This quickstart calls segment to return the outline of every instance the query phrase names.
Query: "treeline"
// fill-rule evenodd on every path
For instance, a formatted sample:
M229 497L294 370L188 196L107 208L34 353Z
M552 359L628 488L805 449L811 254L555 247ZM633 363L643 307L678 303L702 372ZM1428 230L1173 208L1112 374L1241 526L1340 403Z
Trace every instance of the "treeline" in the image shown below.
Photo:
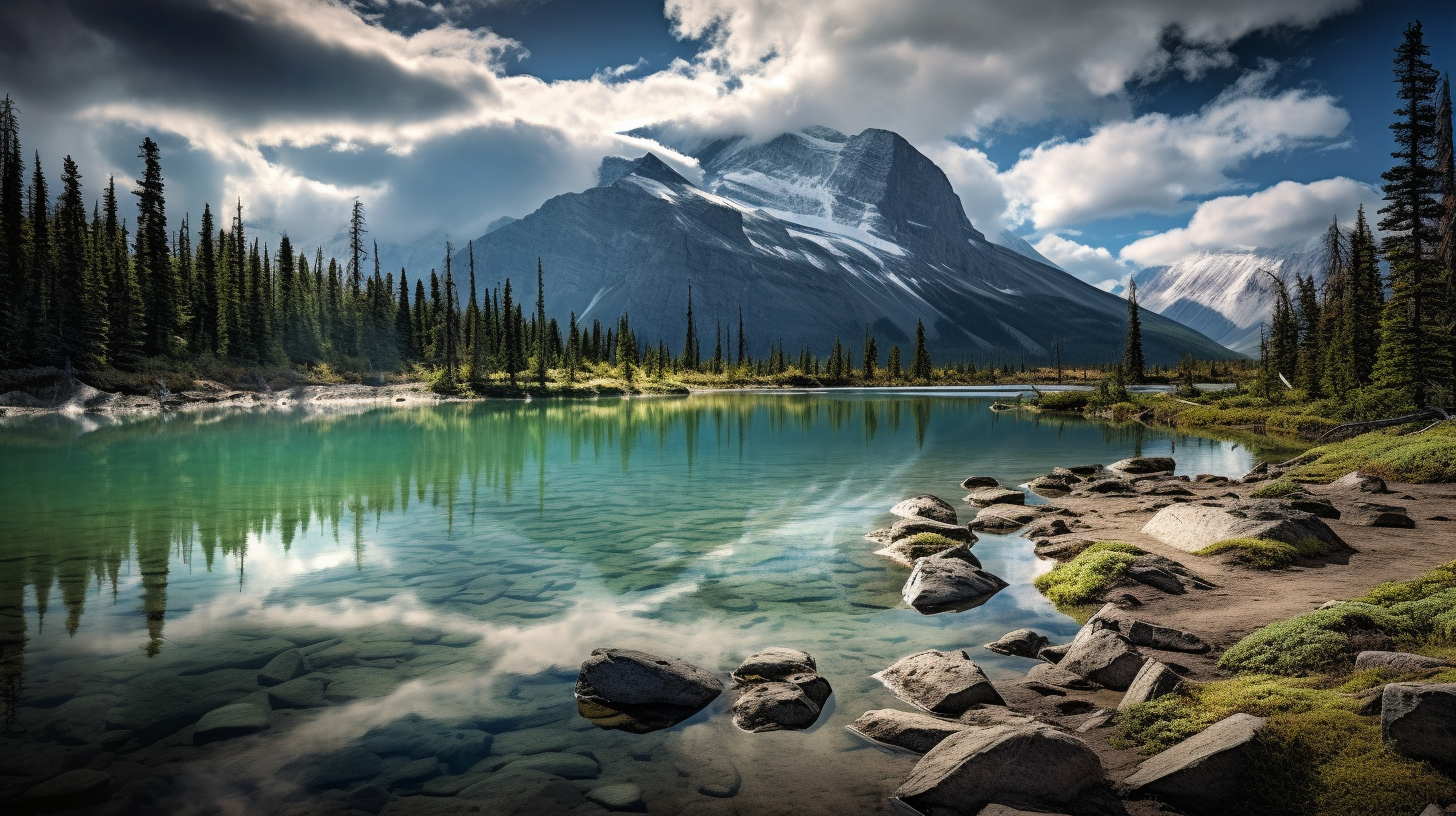
M1449 76L1443 77L1429 64L1420 23L1410 24L1395 57L1395 78L1401 105L1391 126L1396 138L1395 163L1383 176L1384 206L1379 210L1384 240L1375 240L1362 207L1348 236L1333 222L1325 235L1328 264L1323 287L1311 277L1299 277L1290 286L1271 273L1277 296L1275 313L1261 343L1261 362L1255 388L1271 395L1295 386L1312 399L1385 399L1419 406L1456 404L1456 228L1456 158L1453 154L1452 111ZM1380 259L1388 264L1388 275L1382 277Z

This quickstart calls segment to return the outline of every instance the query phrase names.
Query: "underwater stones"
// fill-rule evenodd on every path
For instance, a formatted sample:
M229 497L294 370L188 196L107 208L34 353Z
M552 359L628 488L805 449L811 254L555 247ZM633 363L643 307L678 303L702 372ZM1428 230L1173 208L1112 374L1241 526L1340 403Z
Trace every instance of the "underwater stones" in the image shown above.
M258 732L267 728L269 724L267 712L255 705L247 703L240 703L216 709L203 716L193 728L193 744L200 745Z
M536 771L567 779L577 780L598 778L600 774L600 766L596 759L581 754L561 752L547 752L529 756L510 762L498 771Z
M782 680L793 674L816 671L816 663L809 653L795 649L779 647L772 647L756 652L748 657L730 674L735 683L747 683Z
M962 611L982 605L1008 584L1000 578L979 568L979 563L964 544L917 561L902 591L902 596L906 603L923 614L934 614L953 611Z
M1173 471L1176 467L1176 461L1169 457L1131 457L1113 463L1107 466L1108 470L1118 471L1129 474L1147 474Z
M343 802L345 807L354 810L377 814L396 798L383 786L376 784L368 784L360 787L350 792Z
M306 675L269 688L266 693L271 707L276 709L283 708L307 708L324 706L328 704L325 698L325 691L329 684L328 678L321 675Z
M179 675L188 676L228 669L240 669L259 670L281 653L295 648L295 644L291 641L276 637L248 637L234 636L212 643L179 649L174 652L164 651L163 656L165 663L175 666Z
M734 725L745 731L754 732L778 730L799 730L812 726L820 714L820 707L797 685L785 682L755 682L742 688L732 707Z
M940 498L929 494L924 494L901 501L891 508L891 514L905 518L925 518L953 525L957 523L957 512L951 504Z
M965 730L971 726L951 720L935 717L928 714L887 709L867 711L846 728L875 742L922 754L926 753L952 734Z
M275 686L306 674L310 670L302 653L297 649L291 649L279 654L266 664L257 676L258 684L267 687Z
M1009 632L996 641L982 646L993 652L1004 655L1026 657L1034 657L1049 644L1048 638L1028 628L1023 628Z
M1447 768L1456 767L1456 683L1432 684L1392 683L1386 685L1382 695L1381 728L1384 741L1395 752L1412 759L1428 761Z
M976 538L967 526L951 523L943 523L931 519L915 518L904 518L896 522L890 529L890 541L896 541L923 533L931 533L940 535L959 542L969 543L974 542Z
M443 763L456 773L463 771L482 759L490 752L493 742L492 735L480 729L454 728L443 722L408 716L395 722L372 729L361 740L362 747L381 756L401 755L415 759L433 759ZM526 750L513 750L505 753L532 753Z
M296 761L285 767L283 771L297 776L310 786L320 788L337 787L356 780L371 778L383 771L383 763L379 756L360 747L351 746L340 750L314 757L307 757Z
M1097 626L1094 621L1080 630L1057 667L1111 689L1126 690L1141 669L1145 659L1129 639L1115 631Z
M964 651L945 652L928 650L905 657L873 676L899 698L929 713L956 716L975 706L984 704L1005 705L1004 701L984 673Z
M1082 740L1043 725L1025 724L970 729L951 734L922 757L906 781L896 790L895 798L925 814L953 813L974 814L991 802L1046 812L1077 801L1084 793L1103 782L1103 769L1097 756Z
M1133 680L1118 707L1119 711L1178 691L1183 685L1181 678L1165 665L1155 660L1147 660Z
M164 674L144 675L126 684L121 690L121 702L106 713L104 730L132 730L143 743L151 743L195 722L206 713L236 700L242 696L257 691L255 680L256 666L253 671L239 670L225 670L201 676L184 677Z
M1025 495L1022 491L996 487L987 487L973 490L963 499L977 506L988 506L998 504L1025 504Z
M22 807L44 810L71 809L99 803L108 799L114 778L109 774L88 768L68 771L28 789L19 797L19 803Z
M1258 731L1267 723L1264 718L1238 713L1219 721L1205 730L1144 761L1121 785L1132 795L1156 797L1194 816L1214 816L1229 813L1229 808L1246 789L1244 783L1252 772L1253 752Z
M628 783L620 783L595 787L586 792L586 798L591 801L610 811L627 811L636 812L645 810L645 805L642 799L642 789L636 785Z
M388 696L405 679L396 671L391 669L368 667L356 667L336 670L329 675L330 682L325 691L325 699L335 703L349 702L359 699Z
M717 677L703 669L679 659L660 657L635 650L603 648L594 650L581 667L575 690L580 713L601 727L643 732L665 727L685 719L705 707L722 693L723 685Z

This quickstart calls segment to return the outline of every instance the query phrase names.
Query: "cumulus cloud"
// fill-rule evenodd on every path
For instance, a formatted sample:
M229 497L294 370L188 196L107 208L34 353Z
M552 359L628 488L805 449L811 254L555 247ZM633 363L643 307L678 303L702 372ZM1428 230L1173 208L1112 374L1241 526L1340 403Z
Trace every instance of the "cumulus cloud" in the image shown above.
M1371 185L1343 177L1338 177L1305 184L1287 180L1253 194L1219 197L1200 204L1187 226L1143 238L1123 248L1119 258L1146 267L1170 264L1192 252L1232 248L1271 248L1316 235L1336 217L1343 223L1353 221L1358 206L1365 206L1368 216L1373 216L1381 199L1381 192Z
M1121 285L1131 271L1126 265L1115 258L1106 248L1085 245L1056 234L1047 234L1033 245L1037 251L1063 269L1087 282L1109 291Z
M1229 173L1250 158L1337 137L1349 124L1349 116L1331 96L1295 89L1271 95L1265 92L1273 67L1250 73L1198 113L1177 117L1157 113L1099 126L1088 137L1074 142L1051 141L1028 151L1003 177L1018 217L1028 218L1039 230L1136 213L1171 213L1185 209L1188 198L1231 189L1236 183Z

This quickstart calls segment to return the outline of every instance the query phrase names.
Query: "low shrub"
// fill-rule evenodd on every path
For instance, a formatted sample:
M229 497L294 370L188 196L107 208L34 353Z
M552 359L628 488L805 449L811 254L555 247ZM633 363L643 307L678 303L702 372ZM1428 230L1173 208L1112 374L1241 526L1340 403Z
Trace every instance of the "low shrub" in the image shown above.
M1061 564L1034 580L1034 586L1058 607L1072 607L1100 601L1105 593L1126 571L1136 557L1145 552L1136 546L1122 542L1098 542L1088 547L1071 561Z
M1255 538L1238 538L1217 542L1193 553L1199 556L1210 556L1225 553L1233 553L1236 560L1256 569L1267 570L1284 568L1302 558L1317 558L1329 553L1328 545L1312 537L1293 544L1267 539Z
M1290 480L1281 478L1262 485L1251 493L1252 498L1278 498L1301 492L1303 488L1297 483Z
M1306 462L1293 469L1289 475L1303 481L1328 482L1355 470L1379 476L1391 481L1415 483L1436 483L1456 481L1456 425L1447 423L1419 434L1402 434L1396 431L1379 431L1367 433L1348 440L1318 447L1309 451Z
M1065 411L1079 411L1085 408L1092 401L1094 394L1089 391L1067 391L1049 392L1041 394L1036 403L1037 407L1044 410Z
M1270 416L1266 423L1266 430L1273 433L1314 438L1342 423L1337 420L1311 414L1301 414L1276 412Z

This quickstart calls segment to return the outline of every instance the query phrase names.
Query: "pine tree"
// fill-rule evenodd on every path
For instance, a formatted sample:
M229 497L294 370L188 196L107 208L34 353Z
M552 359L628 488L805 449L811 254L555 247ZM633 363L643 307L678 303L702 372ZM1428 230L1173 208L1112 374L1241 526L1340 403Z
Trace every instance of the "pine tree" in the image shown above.
M442 335L441 354L444 370L444 383L447 389L453 390L457 384L459 363L457 343L459 328L458 305L458 295L454 285L451 265L452 245L447 240L446 245L443 309L443 317L440 322Z
M90 356L90 339L84 326L87 309L88 282L95 277L89 274L88 227L78 167L69 155L63 161L62 190L56 211L55 258L55 293L56 317L54 321L63 358L80 363ZM104 359L104 323L99 325L101 344L96 349ZM102 303L95 303L97 317L104 318ZM104 290L97 290L93 296L104 298Z
M917 321L917 326L914 351L910 376L913 380L930 380L932 372L931 359L926 344L923 321Z
M744 330L743 310L741 304L738 306L738 322L737 351L736 364L740 366L744 365L747 360L745 335Z
M482 340L483 321L481 311L478 307L474 256L473 251L473 241L469 241L467 255L469 271L469 304L466 310L464 319L465 339L469 353L471 376L473 380L483 379L484 367L484 348Z
M864 343L863 358L863 376L865 380L871 381L875 379L878 362L878 352L876 340L867 325Z
M1142 384L1146 375L1141 330L1141 323L1135 281L1130 279L1128 286L1128 307L1127 330L1123 360L1124 375L1134 384Z
M903 379L903 373L901 365L901 350L897 344L892 344L891 348L888 355L887 366L887 377L892 382Z
M109 281L107 253L109 249L109 238L103 231L103 223L98 207L93 210L83 282L81 326L84 351L77 359L77 364L94 368L104 367L109 363L110 327L110 306L112 299Z
M579 363L581 337L574 310L570 314L568 334L566 346L566 355L567 381L568 385L574 384L577 367Z
M521 369L519 362L522 342L516 317L519 307L513 303L510 277L507 278L504 286L501 306L505 320L503 336L503 367L513 388L517 383L516 378Z
M688 287L686 322L687 326L682 359L684 367L696 371L700 364L700 356L698 352L698 342L692 303L692 288L690 283Z
M423 278L416 280L414 295L414 303L412 316L411 349L412 359L417 362L427 362L426 349L427 339L430 323Z
M547 326L544 296L544 276L541 259L538 255L538 271L536 313L536 324L537 330L535 339L537 360L536 365L536 376L539 390L545 391L547 371L551 349L547 337Z
M51 220L48 189L38 152L34 156L32 179L27 194L29 204L27 241L24 251L26 284L23 297L28 304L26 327L29 352L33 359L39 359L52 363L57 362L58 341L54 329L54 308L52 299L55 288L53 246L50 234Z
M1456 147L1453 143L1453 113L1449 75L1444 75L1441 80L1436 112L1435 169L1439 180L1440 204L1436 234L1437 243L1436 272L1440 282L1436 289L1442 302L1435 321L1449 333L1456 324ZM1451 345L1449 355L1452 362L1456 366L1456 346ZM1456 381L1456 371L1452 371L1452 378Z
M213 232L215 228L214 218L209 205L205 204L200 226L196 266L196 274L199 280L198 297L193 305L194 317L194 346L200 353L216 353L218 344L217 329L217 280L218 272L217 255Z
M17 113L13 100L7 95L0 103L0 361L18 365L21 342L27 321L26 314L23 231L24 214L23 191L24 167Z
M1299 299L1298 304L1299 343L1298 384L1310 399L1323 397L1324 372L1323 365L1328 339L1324 336L1318 292L1313 275L1302 277L1296 276Z
M416 357L413 341L414 332L412 323L408 283L405 269L401 267L399 282L399 292L396 304L395 321L395 331L399 359L407 364L414 361Z
M343 303L345 311L344 320L348 325L348 330L340 334L342 352L351 356L360 353L363 325L362 282L363 278L362 263L367 254L363 246L363 236L369 231L365 228L364 207L359 199L355 198L352 204L348 231L350 256L347 272L347 291Z
M178 327L178 308L177 285L170 257L164 195L164 185L160 164L160 148L148 136L142 143L138 157L144 160L143 175L133 193L138 197L138 213L135 241L135 257L146 310L144 321L146 329L145 352L150 355L171 356L175 351L173 339Z
M143 305L140 288L127 246L127 230L124 220L120 219L114 179L112 177L103 196L103 212L102 245L98 249L103 265L103 275L107 278L110 297L108 312L109 335L108 360L112 365L122 368L130 368L139 361L145 342L142 321Z
M1356 374L1354 346L1355 328L1353 310L1354 288L1352 282L1349 258L1344 237L1335 218L1326 231L1324 244L1326 260L1324 307L1321 316L1321 335L1326 344L1322 362L1322 390L1342 399L1359 385Z
M1350 240L1350 318L1352 370L1355 383L1361 387L1370 384L1377 357L1381 319L1384 309L1385 298L1374 237L1365 216L1363 206L1358 209L1356 225Z
M1281 375L1292 383L1298 375L1299 357L1299 325L1287 285L1272 271L1265 270L1273 281L1276 292L1275 308L1271 323L1269 341L1270 362L1276 379Z

